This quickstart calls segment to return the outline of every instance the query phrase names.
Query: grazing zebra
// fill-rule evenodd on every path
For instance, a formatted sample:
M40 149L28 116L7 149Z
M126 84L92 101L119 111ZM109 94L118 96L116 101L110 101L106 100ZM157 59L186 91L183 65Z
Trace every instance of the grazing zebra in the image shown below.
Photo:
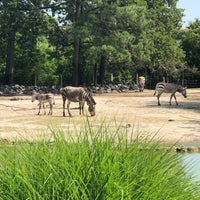
M187 97L186 88L180 85L172 83L170 83L160 82L156 84L156 86L154 95L155 97L157 91L158 106L162 105L160 104L160 100L159 99L163 92L167 93L171 93L170 101L169 103L171 107L171 102L173 96L174 98L177 106L178 104L178 103L176 99L175 93L178 92L182 94L185 98Z
M71 102L79 102L79 113L81 116L81 113L84 114L84 107L85 101L86 101L89 107L88 106L88 111L89 111L91 116L94 116L95 114L95 107L96 103L91 94L82 87L76 87L68 86L63 88L62 89L61 87L60 92L62 96L63 102L63 116L65 116L65 103L68 99L67 106L68 113L70 117L72 116L70 112L70 108L69 107Z
M40 113L41 106L43 106L44 112L45 115L46 113L45 107L44 103L49 103L50 107L50 109L48 115L52 115L53 105L53 104L55 105L54 95L52 93L42 94L38 93L34 91L32 97L32 102L35 102L33 101L38 100L39 102L39 107L38 116Z
M142 92L144 91L145 81L145 77L144 76L140 76L139 78L138 76L138 81L139 91Z

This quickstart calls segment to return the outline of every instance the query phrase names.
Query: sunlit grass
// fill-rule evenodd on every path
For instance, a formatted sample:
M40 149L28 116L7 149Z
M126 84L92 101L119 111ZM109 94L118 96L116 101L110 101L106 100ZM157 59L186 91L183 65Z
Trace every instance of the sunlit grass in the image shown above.
M103 122L97 127L93 127L92 123L87 119L84 126L80 129L74 128L73 135L70 129L64 131L58 127L51 128L51 132L54 142L45 139L32 143L28 142L16 143L12 145L2 142L0 150L0 199L71 199L76 200L89 199L93 200L98 199L114 199L132 199L136 200L155 199L170 199L183 200L200 199L200 195L198 186L192 182L190 178L186 178L184 168L181 164L180 156L172 151L162 147L159 143L149 138L140 138L139 133L132 131L132 137L128 136L127 129L119 125L111 129L107 123Z

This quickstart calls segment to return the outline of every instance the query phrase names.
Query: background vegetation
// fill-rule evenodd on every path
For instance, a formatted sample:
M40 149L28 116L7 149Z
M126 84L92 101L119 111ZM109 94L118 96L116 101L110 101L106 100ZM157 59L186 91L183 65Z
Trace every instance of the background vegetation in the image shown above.
M146 76L148 87L153 87L157 81L161 81L164 76L166 80L172 81L186 83L192 86L198 86L200 64L199 54L200 20L193 21L188 28L182 28L181 22L184 11L176 7L177 0L89 0L42 0L38 1L32 0L27 1L21 0L1 0L0 5L0 84L45 85L50 86L54 85L58 86L62 85L71 84L76 86L83 84L103 84L111 81L111 74L114 82L132 82L136 80L137 74Z
M187 167L182 165L180 155L170 150L166 151L159 143L147 138L141 139L138 133L133 133L132 137L127 137L127 129L118 127L111 129L107 124L103 123L98 128L94 128L89 122L86 122L84 127L75 133L69 131L65 133L57 128L51 130L55 140L53 144L49 142L44 138L44 141L38 141L33 144L27 142L20 144L8 145L1 142L0 155L0 199L71 199L75 200L86 199L96 200L107 199L111 200L122 199L140 199L145 200L149 199L158 200L162 199L191 200L199 199L200 196L198 183L192 181L191 177L185 174Z

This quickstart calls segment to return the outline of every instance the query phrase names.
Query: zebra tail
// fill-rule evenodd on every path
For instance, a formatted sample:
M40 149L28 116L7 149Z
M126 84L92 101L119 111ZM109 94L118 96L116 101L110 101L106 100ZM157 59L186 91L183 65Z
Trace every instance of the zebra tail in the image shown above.
M153 95L154 97L156 94L156 89Z

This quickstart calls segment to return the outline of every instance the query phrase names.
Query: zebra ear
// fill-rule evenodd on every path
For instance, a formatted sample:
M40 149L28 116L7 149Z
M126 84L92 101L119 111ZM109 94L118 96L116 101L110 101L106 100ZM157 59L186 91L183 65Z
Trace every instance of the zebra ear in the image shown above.
M60 90L60 93L62 93L63 89L64 88L60 88L59 92Z
M96 103L93 97L92 96L91 94L91 99L93 104L96 105Z
M91 92L87 93L89 94L90 100L95 106L96 104L96 103L93 97Z
M33 95L37 93L36 90L33 90L32 92L32 96Z

